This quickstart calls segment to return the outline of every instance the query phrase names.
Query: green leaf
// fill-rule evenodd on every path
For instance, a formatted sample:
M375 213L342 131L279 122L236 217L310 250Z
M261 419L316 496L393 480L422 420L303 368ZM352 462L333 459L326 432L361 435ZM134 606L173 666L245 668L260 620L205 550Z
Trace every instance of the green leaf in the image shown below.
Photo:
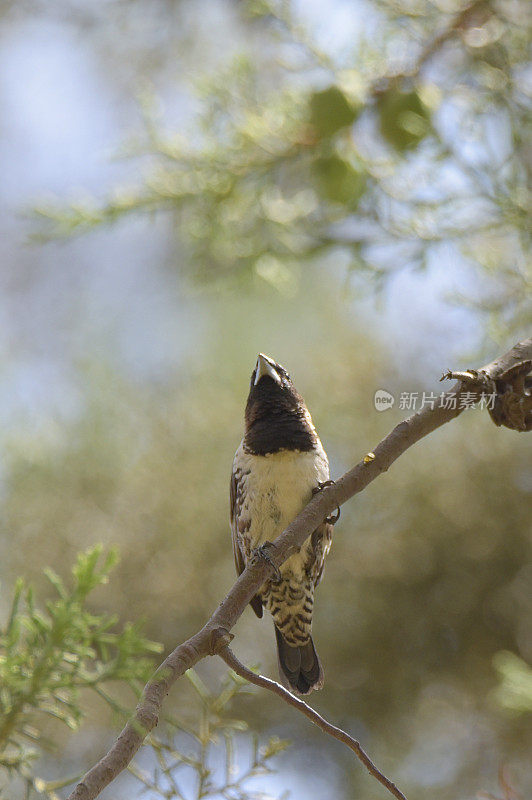
M315 92L310 96L309 105L309 121L319 138L327 138L332 136L340 130L352 124L358 115L358 109L353 106L346 96L338 87L333 85L324 90Z
M356 207L366 188L366 173L357 170L348 162L337 155L331 155L318 158L314 162L312 167L317 190L323 197L332 202L345 205L352 209Z
M48 567L46 567L43 571L45 575L54 587L61 598L65 598L67 594L65 586L62 580L55 571Z
M263 760L266 760L287 749L291 744L290 740L281 739L276 736L272 736L269 740L267 745L261 749L260 753Z
M204 682L201 679L195 670L191 668L186 671L185 675L192 685L202 700L206 704L210 704L212 700L212 696Z
M13 600L6 628L6 635L11 641L13 638L13 627L15 624L21 596L24 589L24 582L23 578L19 577L16 582ZM17 632L14 639L18 636Z
M424 103L418 90L404 91L393 86L379 96L377 103L381 133L388 143L401 153L415 148L431 132L431 115L429 107Z
M508 651L499 651L493 658L493 664L500 677L500 684L494 693L494 698L501 706L514 711L521 712L532 711L532 668L523 660L515 654Z
M99 544L78 555L76 563L72 569L72 573L76 581L76 593L79 598L85 598L96 586L107 583L109 573L116 564L118 560L118 554L115 548L111 549L105 558L103 565L99 571L97 565L103 549L102 545Z
M274 13L271 3L266 0L249 0L245 5L244 9L247 16L251 18L255 17L260 18L270 15Z
M37 792L48 793L53 792L57 789L61 789L74 783L81 777L82 773L79 773L75 775L55 780L46 781L39 777L34 777L34 786Z

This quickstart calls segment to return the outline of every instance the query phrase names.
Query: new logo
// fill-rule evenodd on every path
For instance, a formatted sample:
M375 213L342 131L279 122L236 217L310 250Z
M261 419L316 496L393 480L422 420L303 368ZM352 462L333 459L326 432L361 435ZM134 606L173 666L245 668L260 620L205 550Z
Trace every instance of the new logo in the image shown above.
M374 403L376 411L385 411L392 408L394 404L395 400L394 396L386 390L382 389L378 389L375 393L374 398Z

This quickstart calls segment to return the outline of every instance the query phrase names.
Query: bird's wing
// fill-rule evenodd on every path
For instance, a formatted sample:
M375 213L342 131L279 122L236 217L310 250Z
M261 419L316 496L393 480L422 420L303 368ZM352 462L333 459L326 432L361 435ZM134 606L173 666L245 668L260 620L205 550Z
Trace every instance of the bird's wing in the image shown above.
M323 522L313 533L311 537L312 552L311 561L308 566L315 586L318 585L322 577L325 559L330 549L332 541L333 525L325 522Z
M237 575L239 575L243 572L245 565L238 541L237 534L239 511L239 507L237 504L239 497L237 478L233 468L230 483L230 519L232 538L233 553Z
M241 574L245 567L245 562L239 542L239 517L242 504L242 492L235 469L233 467L230 483L230 518L232 538L233 553L237 575ZM262 618L263 613L262 599L258 594L251 599L250 604L258 618Z

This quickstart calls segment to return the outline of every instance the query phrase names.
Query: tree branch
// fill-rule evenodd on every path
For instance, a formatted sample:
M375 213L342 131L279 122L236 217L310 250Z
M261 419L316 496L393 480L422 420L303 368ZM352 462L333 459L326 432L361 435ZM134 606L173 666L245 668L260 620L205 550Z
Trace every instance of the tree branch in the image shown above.
M248 681L260 687L268 689L279 696L286 702L300 711L323 731L343 743L353 751L369 772L399 800L406 800L405 796L392 781L387 778L376 766L363 749L358 741L341 729L333 725L302 700L287 690L277 682L255 673L243 665L227 645L218 654L233 671Z
M378 96L388 89L391 84L404 79L410 79L418 77L421 71L428 61L436 54L451 40L456 36L471 27L483 24L493 12L491 5L491 0L471 0L471 2L449 20L448 24L431 39L425 46L410 69L393 74L388 74L376 80L370 90L373 96Z
M261 558L247 566L217 609L202 629L171 652L147 684L136 710L107 754L88 771L69 796L68 800L93 800L130 762L148 734L157 724L163 701L172 685L184 672L206 656L217 654L229 643L226 634L231 630L251 599L274 571L275 567ZM379 444L372 453L368 453L355 467L345 474L333 485L316 494L296 518L274 542L272 561L278 567L303 544L307 538L336 508L361 491L371 482L390 467L400 455L422 438L459 415L464 409L441 404L436 408L427 407L398 424ZM486 380L496 389L499 378L526 361L532 361L532 338L516 345L507 353L478 371L468 371L482 377L476 382L459 380L445 396L457 395L463 387L479 398L486 389Z
M448 25L434 37L432 41L424 48L417 62L415 70L413 74L417 74L429 59L437 52L451 39L457 34L475 24L484 23L487 18L491 15L492 11L490 0L473 0L458 13L453 17Z

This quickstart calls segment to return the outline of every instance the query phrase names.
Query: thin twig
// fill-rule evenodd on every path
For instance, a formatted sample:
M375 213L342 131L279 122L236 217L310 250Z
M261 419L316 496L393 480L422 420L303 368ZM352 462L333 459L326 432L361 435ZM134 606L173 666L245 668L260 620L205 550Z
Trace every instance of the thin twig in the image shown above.
M300 711L312 722L325 732L341 742L351 749L371 774L399 800L406 800L405 796L392 781L385 776L376 766L361 746L360 743L343 730L333 725L306 703L286 689L276 681L255 673L242 664L227 645L218 654L233 671L248 681L260 687L268 689L279 696L286 702Z
M470 4L465 6L457 15L452 18L448 26L435 36L423 50L417 61L415 73L419 72L422 66L452 38L458 33L469 27L474 20L476 15L483 11L487 14L491 13L489 0L473 0Z
M174 682L188 669L207 656L216 654L230 642L230 631L242 614L247 605L273 571L302 546L305 541L327 516L384 472L408 449L421 439L462 413L462 408L443 403L433 408L429 405L396 426L371 453L367 454L357 465L338 480L318 493L274 542L272 564L261 558L247 566L206 624L200 631L174 649L160 666L147 684L136 710L110 749L97 764L92 767L69 795L68 800L94 800L107 785L125 769L141 746L146 736L157 724L164 699ZM517 365L532 360L532 337L518 344L498 359L480 370L488 379L495 380ZM463 384L458 381L444 397L455 399ZM481 396L483 386L479 385L478 390L468 385L469 393Z

